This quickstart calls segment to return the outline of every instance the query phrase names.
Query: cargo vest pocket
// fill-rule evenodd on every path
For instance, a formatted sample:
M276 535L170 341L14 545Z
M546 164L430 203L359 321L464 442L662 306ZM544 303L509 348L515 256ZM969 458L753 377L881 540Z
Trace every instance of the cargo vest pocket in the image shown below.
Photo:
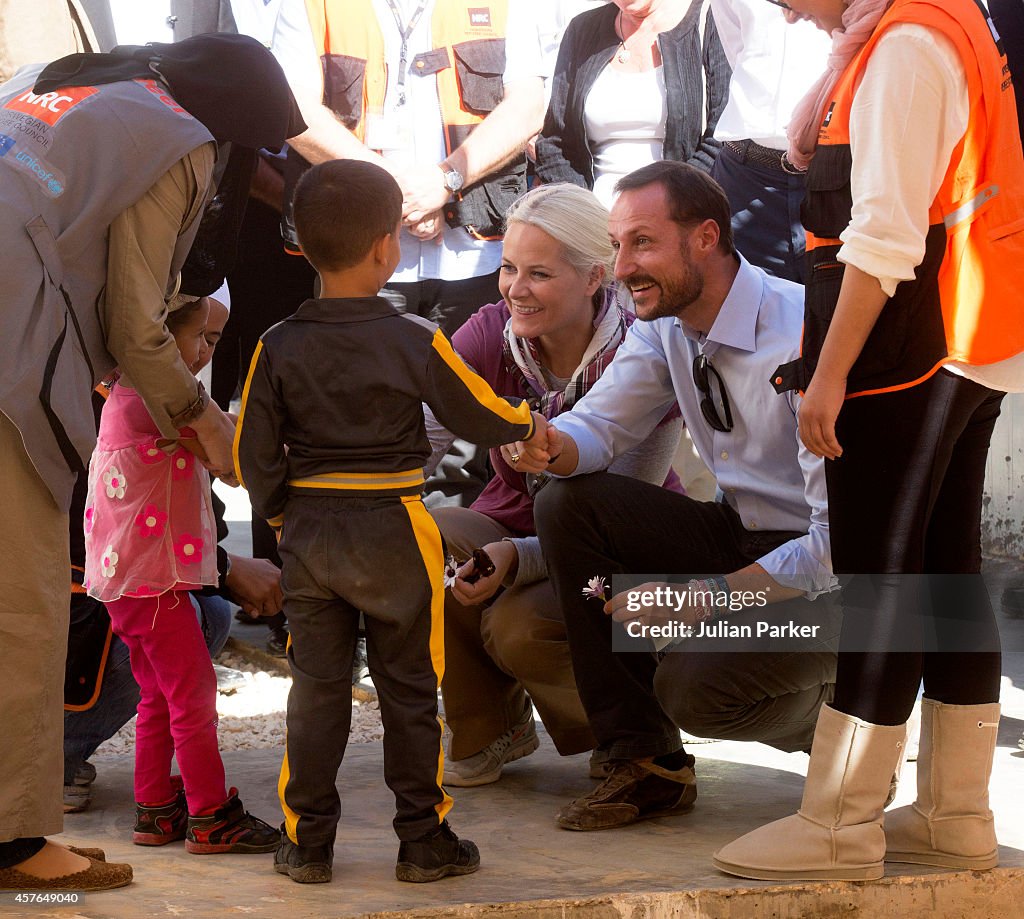
M338 54L325 54L322 58L324 77L324 104L335 113L347 128L354 131L362 119L365 76L367 63L364 59Z
M503 97L503 84L502 75L506 66L505 39L482 39L454 45L453 49L462 105L466 110L483 116L494 110Z

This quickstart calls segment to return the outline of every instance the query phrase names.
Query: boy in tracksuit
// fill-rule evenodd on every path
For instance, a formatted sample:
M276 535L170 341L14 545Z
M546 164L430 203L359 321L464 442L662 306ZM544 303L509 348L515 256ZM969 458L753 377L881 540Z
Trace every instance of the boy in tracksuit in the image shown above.
M396 797L394 828L401 842L395 874L402 881L429 881L478 869L478 848L450 831L445 817L453 802L440 785L443 760L436 694L443 674L443 548L439 531L420 500L424 464L430 453L421 407L425 401L446 428L486 447L532 438L542 447L545 437L524 401L516 405L496 396L486 383L465 366L433 322L399 312L378 294L399 261L402 193L389 173L368 162L349 160L322 163L307 172L294 193L294 218L303 253L320 274L323 294L263 334L251 363L235 440L237 475L249 492L253 510L281 530L282 585L291 634L288 656L294 681L288 700L286 750L278 789L286 822L274 869L301 883L329 882L340 802L335 783L349 733L351 673L360 612L364 614L370 667L384 723L384 778Z

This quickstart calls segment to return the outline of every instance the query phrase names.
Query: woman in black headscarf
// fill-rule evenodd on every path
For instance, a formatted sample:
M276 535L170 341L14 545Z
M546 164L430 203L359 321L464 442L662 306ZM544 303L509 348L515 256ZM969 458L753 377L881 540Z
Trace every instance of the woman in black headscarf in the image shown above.
M186 425L195 431L204 463L215 473L230 477L233 426L184 365L165 326L166 301L194 239L214 183L215 163L230 144L235 152L277 147L305 129L280 67L260 43L243 36L211 34L172 44L120 47L108 54L75 54L48 65L24 68L0 88L0 134L10 139L0 160L0 277L4 278L0 331L6 358L0 369L0 498L9 514L0 541L0 637L8 687L0 696L0 718L9 740L0 749L0 888L106 889L130 883L131 867L106 863L95 850L72 851L42 838L61 830L63 660L68 626L67 510L75 478L85 468L95 435L89 400L93 385L117 367L139 392L163 436L174 441ZM248 176L242 167L234 172L244 187Z

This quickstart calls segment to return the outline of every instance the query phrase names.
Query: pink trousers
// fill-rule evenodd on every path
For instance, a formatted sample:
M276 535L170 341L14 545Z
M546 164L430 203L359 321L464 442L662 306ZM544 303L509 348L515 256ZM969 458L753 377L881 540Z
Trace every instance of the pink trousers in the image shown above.
M169 801L175 793L170 781L172 755L176 758L185 789L189 812L196 815L221 805L227 798L224 769L218 748L215 674L189 594L184 591L169 591L157 597L124 598L106 603L114 630L129 648L132 671L140 688L136 734L134 789L136 802L152 805Z

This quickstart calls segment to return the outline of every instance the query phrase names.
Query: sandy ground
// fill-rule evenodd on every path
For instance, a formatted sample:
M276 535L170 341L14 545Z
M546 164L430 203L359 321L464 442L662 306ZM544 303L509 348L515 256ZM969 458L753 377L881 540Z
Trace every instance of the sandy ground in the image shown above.
M263 749L282 746L285 734L285 710L291 679L263 669L234 653L224 652L217 659L216 663L245 672L247 678L246 685L231 695L218 694L217 708L220 718L218 731L221 750ZM350 743L366 743L381 739L383 734L378 703L353 701ZM90 759L94 761L134 751L135 723L134 717L113 737L101 746Z

